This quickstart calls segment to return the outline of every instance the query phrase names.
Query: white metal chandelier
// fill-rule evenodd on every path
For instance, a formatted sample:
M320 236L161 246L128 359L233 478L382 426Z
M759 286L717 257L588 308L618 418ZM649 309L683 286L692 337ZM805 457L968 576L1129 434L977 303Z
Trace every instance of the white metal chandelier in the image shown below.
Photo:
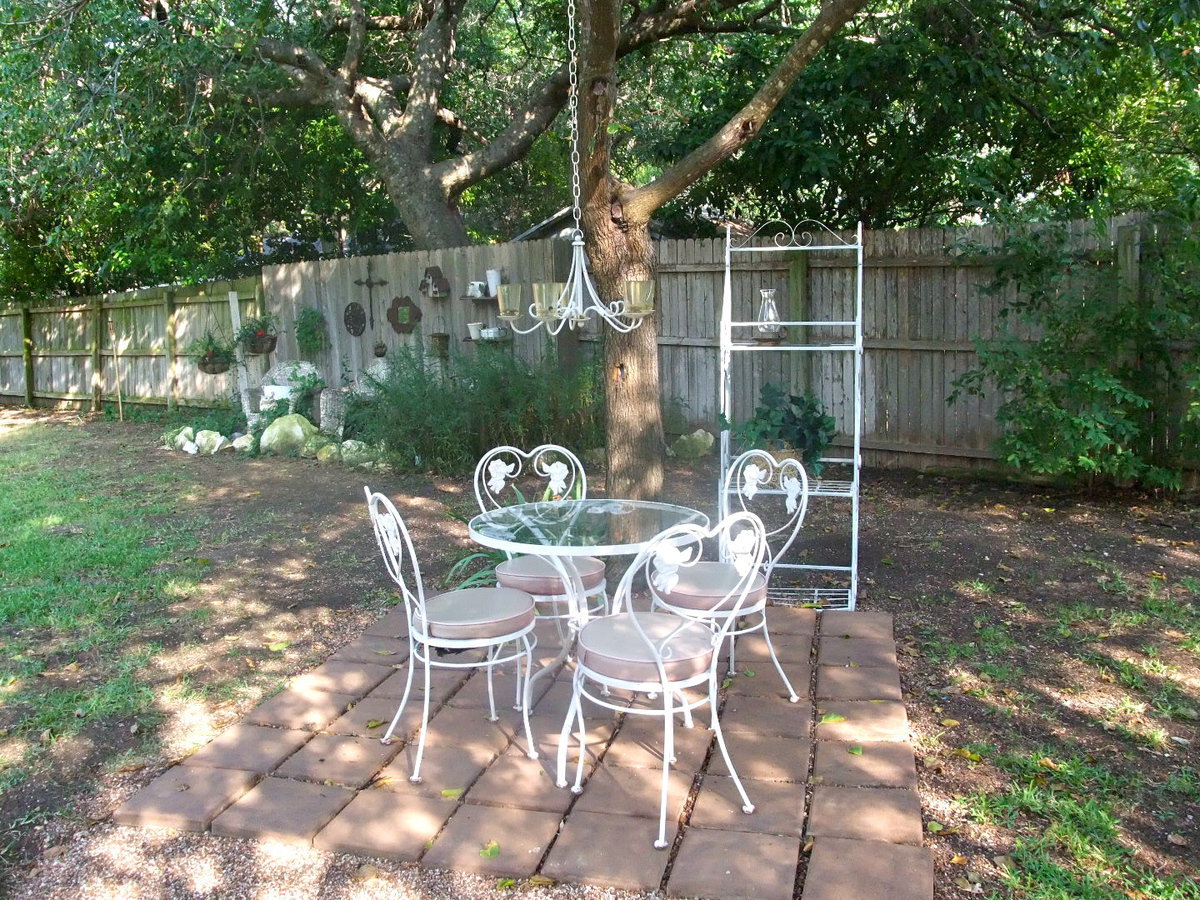
M525 334L542 327L555 336L566 326L574 329L587 323L590 314L597 315L617 331L624 333L636 329L653 310L653 281L624 281L625 298L609 303L601 300L588 272L581 218L581 189L579 137L578 80L578 52L576 36L576 0L567 0L568 21L569 81L568 105L571 148L570 152L573 226L571 264L565 283L532 284L533 301L526 310L535 321L529 328L519 328L516 323L522 312L522 286L518 284L500 285L497 291L499 315L514 332Z

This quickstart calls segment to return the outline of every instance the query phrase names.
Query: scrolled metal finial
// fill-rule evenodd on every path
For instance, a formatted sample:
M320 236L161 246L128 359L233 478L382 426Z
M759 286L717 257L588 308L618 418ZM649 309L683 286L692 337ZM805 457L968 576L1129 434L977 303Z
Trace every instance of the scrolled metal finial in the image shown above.
M794 224L788 223L781 220L771 220L758 227L750 234L734 245L735 249L745 248L757 242L766 242L778 248L814 246L819 238L823 241L831 241L844 246L852 246L851 242L844 240L825 224L813 219L806 219Z

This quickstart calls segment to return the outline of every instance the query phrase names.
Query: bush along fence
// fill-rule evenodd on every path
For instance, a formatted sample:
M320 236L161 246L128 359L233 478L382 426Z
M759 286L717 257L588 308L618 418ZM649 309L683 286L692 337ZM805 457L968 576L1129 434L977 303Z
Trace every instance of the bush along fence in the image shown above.
M234 375L204 375L183 351L207 331L233 338L227 296L236 290L243 316L271 313L280 334L269 363L298 358L314 362L328 387L348 386L380 360L405 348L436 360L454 354L515 353L535 363L553 345L542 331L520 336L502 330L491 284L557 281L565 275L568 249L561 241L541 241L265 266L260 278L190 287L157 288L0 313L0 402L38 404L71 402L95 407L122 391L125 402L190 405L216 404L234 394ZM1026 348L1054 330L1052 320L1027 313L1029 296L1069 299L1084 281L1117 285L1135 308L1154 310L1184 288L1159 276L1165 232L1137 217L1124 217L1099 230L1090 222L1067 223L1050 234L1060 252L1050 263L1021 251L1033 238L995 227L914 229L864 234L864 457L868 465L936 463L955 466L990 465L1004 424L1020 417L993 386L997 380L1012 392L1006 373L988 364L1000 342ZM660 241L656 289L663 402L669 431L716 427L719 307L724 275L724 240ZM855 276L847 258L815 254L754 260L732 272L734 301L751 304L761 288L778 288L781 317L793 320L841 319ZM766 382L818 396L843 435L849 431L851 363L822 354L744 354L735 362L735 394L748 405L733 420L747 416ZM1151 398L1155 420L1177 423L1159 428L1151 443L1187 454L1187 366L1181 368L1169 399ZM596 353L603 333L590 328L558 338L556 352L564 363ZM1171 334L1165 326L1148 337L1169 341L1174 360L1195 353L1195 333ZM1053 382L1056 360L1044 355L1035 361ZM251 362L251 381L267 366L267 356ZM1044 269L1039 276L1013 274L1036 264ZM1000 446L1003 456L1018 462L1012 447ZM750 304L734 317L758 313Z

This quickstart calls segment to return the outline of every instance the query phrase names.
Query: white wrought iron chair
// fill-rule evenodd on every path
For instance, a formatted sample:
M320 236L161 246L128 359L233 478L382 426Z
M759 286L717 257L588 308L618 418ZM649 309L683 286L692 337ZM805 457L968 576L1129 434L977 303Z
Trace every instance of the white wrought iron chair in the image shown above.
M588 621L579 628L572 698L560 735L557 765L557 785L565 788L568 744L572 723L577 723L579 754L572 791L580 793L584 769L586 738L582 699L627 715L657 715L663 719L664 736L659 825L655 848L666 848L666 822L670 764L674 761L675 715L682 714L686 725L691 726L691 711L707 702L721 754L748 814L754 811L726 748L717 711L719 650L739 610L750 598L766 553L765 528L754 513L737 512L708 529L695 525L676 526L662 532L636 557L613 594L613 614ZM716 537L737 576L725 582L721 593L711 598L711 607L730 610L729 616L713 617L706 609L682 609L677 611L634 611L631 595L634 578L640 572L659 592L667 592L701 562L705 540ZM645 693L650 701L662 699L662 706L638 705L629 707L608 697L613 688ZM703 697L684 695L685 689L704 687Z
M809 496L809 480L803 465L796 459L777 460L764 450L750 450L737 457L728 471L720 498L720 516L726 516L736 510L746 511L755 506L766 522L767 556L758 577L754 579L745 603L735 612L721 605L713 605L712 598L738 577L723 547L720 560L697 564L668 591L653 589L654 608L666 609L688 615L707 608L710 617L730 620L728 675L736 674L736 637L761 630L771 660L785 685L791 703L799 699L776 654L767 625L766 606L770 598L769 585L775 566L792 545L805 519ZM782 508L782 515L766 516L764 505L770 503Z
M527 451L508 445L496 447L481 457L474 472L474 489L479 508L484 512L514 503L544 500L587 499L587 480L583 465L573 452L557 444L544 444ZM561 621L570 617L567 588L562 576L552 564L539 556L511 556L495 568L498 585L526 591L534 597L541 615ZM592 612L604 610L608 602L604 560L589 556L571 558L584 590L584 601ZM537 497L525 497L520 490L522 476L533 479L539 493ZM548 606L553 612L541 612Z
M533 599L528 593L510 588L466 588L426 598L418 561L407 528L389 498L366 487L365 492L375 535L389 575L398 586L408 619L409 656L408 675L404 693L381 743L389 744L410 696L416 664L423 664L424 694L417 750L410 781L419 782L429 716L431 686L430 667L487 669L490 721L497 721L493 684L494 667L516 661L516 709L521 710L528 746L534 747L528 715L528 682L532 668L532 652L537 640L531 636L537 619ZM457 651L486 649L485 658L462 661L431 658L431 651ZM521 659L526 666L522 677Z

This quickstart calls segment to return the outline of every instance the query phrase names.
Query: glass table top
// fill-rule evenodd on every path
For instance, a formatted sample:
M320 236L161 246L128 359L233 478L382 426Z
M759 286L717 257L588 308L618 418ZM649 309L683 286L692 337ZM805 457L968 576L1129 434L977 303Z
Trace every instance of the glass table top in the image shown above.
M512 552L557 555L615 555L636 553L653 537L668 527L684 524L708 525L708 516L691 508L654 501L588 499L529 503L495 509L476 516L469 523L470 536L480 544Z

